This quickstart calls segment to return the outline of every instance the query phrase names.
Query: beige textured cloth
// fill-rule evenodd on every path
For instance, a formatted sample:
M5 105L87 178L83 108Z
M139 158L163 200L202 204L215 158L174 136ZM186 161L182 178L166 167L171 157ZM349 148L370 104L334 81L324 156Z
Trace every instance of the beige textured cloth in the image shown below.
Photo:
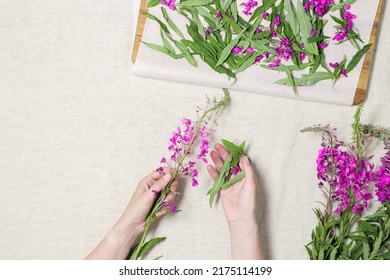
M87 0L50 1L28 0L0 0L0 259L79 259L85 257L96 245L119 217L139 180L158 165L160 158L165 155L169 137L183 116L194 117L196 106L204 104L205 95L221 97L223 93L218 89L136 77L132 74L131 53L133 25L132 14L133 1ZM319 135L301 134L299 129L313 124L328 123L339 128L340 138L349 139L350 125L355 108L305 102L233 91L231 106L219 120L212 142L224 138L238 142L246 138L249 147L248 152L259 176L262 190L261 209L261 229L267 256L273 259L307 259L304 246L309 240L315 219L312 208L321 206L315 201L322 198L316 187L315 159L320 140ZM210 211L206 194L211 182L203 166L200 171L200 186L194 189L187 181L182 187L178 205L182 212L164 220L152 234L169 238L154 249L147 258L164 255L164 259L230 259L229 235L220 203ZM389 63L390 32L389 5L384 2L384 12L363 121L390 126Z

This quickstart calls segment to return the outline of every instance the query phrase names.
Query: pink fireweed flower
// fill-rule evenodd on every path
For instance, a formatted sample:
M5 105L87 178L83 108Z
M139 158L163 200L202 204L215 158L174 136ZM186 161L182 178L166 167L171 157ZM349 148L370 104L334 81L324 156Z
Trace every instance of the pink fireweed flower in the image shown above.
M257 51L251 46L250 45L244 53L245 54L253 53Z
M208 26L205 31L205 35L208 36L212 33L212 30L210 26Z
M161 206L166 207L170 205L168 201L165 200L161 202Z
M390 146L387 142L385 148L387 151L385 156L381 158L381 165L375 174L377 181L375 185L376 188L375 193L378 199L378 201L382 203L382 204L386 203L390 201Z
M176 206L172 205L171 204L170 209L171 213L175 213L177 211Z
M328 45L327 43L322 43L322 42L318 44L318 46L320 49L324 49L329 46Z
M257 56L255 61L256 63L260 63L261 61L265 56L264 55L261 55Z
M240 170L239 166L235 166L237 167L234 167L232 171L232 175L235 175L240 172Z
M268 64L269 67L274 68L280 66L280 64L281 60L279 59L277 59L277 60L273 62Z
M166 163L167 161L165 157L162 157L161 161L159 162L162 163Z
M344 77L348 77L347 72L348 71L344 68L341 72L341 73Z
M368 188L370 183L374 180L373 173L374 165L369 163L368 159L364 159L359 162L358 157L348 152L342 150L343 146L337 145L332 148L328 147L324 147L319 150L317 161L317 177L320 181L319 187L322 187L324 182L327 182L333 185L334 189L333 196L334 204L337 205L335 212L340 213L345 211L352 202L353 206L352 212L356 213L360 213L368 207L368 202L372 197Z
M278 27L281 25L280 17L279 14L276 14L274 21L275 26Z
M237 54L241 53L242 52L242 48L238 46L234 47L232 50L232 54L236 55Z
M153 193L155 197L158 197L159 194L160 193L155 190L152 190Z
M158 169L157 167L155 171L157 172L161 172L162 174L163 170L163 167L158 167Z
M341 41L348 38L349 37L347 32L345 31L340 31L342 30L338 31L337 31L335 35L332 39L333 40L337 41Z
M300 58L302 61L305 60L306 56L306 54L302 52L300 54Z
M339 64L338 62L334 63L330 63L332 62L329 63L330 67L335 68L336 68L340 65Z
M245 8L246 9L242 12L246 15L252 15L252 14L251 10L258 5L258 2L253 0L248 0L248 1L242 4Z
M215 17L219 19L223 18L222 17L222 15L221 11L217 11L216 16Z
M263 19L266 20L269 15L270 14L265 11L262 12L263 16Z
M323 17L329 11L329 7L334 4L334 1L332 0L309 0L308 2L307 0L304 6L304 9L308 12L312 9L315 14L319 17Z
M279 60L283 58L286 62L287 61L292 58L293 52L291 45L291 43L289 39L283 37L281 38L280 39L280 43L275 48L275 50L277 54L277 59L279 59Z
M168 6L169 9L174 10L177 8L174 5L176 1L177 0L162 0L159 2L163 5Z
M311 35L314 36L317 34L317 30L315 26L311 32Z
M272 38L277 37L277 34L274 28L272 27L270 27L270 31L272 32L271 36Z

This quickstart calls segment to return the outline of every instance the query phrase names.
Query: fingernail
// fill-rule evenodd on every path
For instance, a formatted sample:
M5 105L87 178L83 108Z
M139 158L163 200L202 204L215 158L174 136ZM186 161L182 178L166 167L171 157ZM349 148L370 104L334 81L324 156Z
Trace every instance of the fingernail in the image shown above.
M171 175L172 174L168 173L163 176L163 177L165 181L169 181L171 179Z

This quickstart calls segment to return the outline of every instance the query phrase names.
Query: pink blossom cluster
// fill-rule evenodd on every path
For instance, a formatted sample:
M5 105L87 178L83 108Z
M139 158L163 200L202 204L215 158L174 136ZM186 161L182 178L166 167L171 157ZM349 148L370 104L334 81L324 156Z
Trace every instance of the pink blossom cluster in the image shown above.
M376 194L378 198L379 201L383 204L387 202L390 202L390 146L388 143L386 146L387 152L386 154L381 160L382 165L379 168L375 175L377 180L376 185L375 183L376 189Z
M337 145L334 147L324 147L319 150L317 161L317 177L320 181L319 186L323 188L324 182L326 182L333 186L333 200L337 205L335 212L338 213L344 212L350 205L352 208L352 213L361 213L363 210L368 208L368 202L372 197L369 188L370 183L374 181L374 165L369 162L369 159L364 159L360 160L357 156L347 151L343 151L341 145Z
M247 54L254 53L257 51L251 46L250 46L245 50L243 50L243 48L239 46L235 46L232 50L232 54L236 55L238 54L242 54L246 55Z
M350 5L346 5L344 8L345 10L343 16L343 18L346 22L347 20L347 25L343 26L342 29L342 30L337 31L334 37L333 36L333 40L337 41L341 41L348 38L349 37L348 32L349 31L353 28L354 22L353 24L353 20L357 18L357 16L349 12L351 6Z
M312 9L314 10L312 11L320 17L322 17L329 11L329 7L334 4L334 1L332 0L311 0L306 2L304 6L305 10L308 12Z
M176 11L176 7L174 5L176 1L177 0L160 0L160 2L161 4L166 6L170 9L174 11L175 9Z
M196 158L206 163L208 162L207 157L209 149L209 143L208 138L209 134L207 130L207 125L205 124L201 127L195 135L196 128L198 123L184 117L181 122L182 122L183 127L179 127L173 132L171 137L169 140L170 144L167 151L171 152L170 161L174 162L179 174L177 176L190 176L192 179L192 186L198 186L197 176L198 178L198 170L195 168L196 162L189 160L185 161L187 156L196 154ZM165 164L169 162L164 156L159 163ZM160 167L156 170L161 172L164 168ZM200 150L195 154L195 149Z
M247 2L243 3L243 5L245 8L246 9L242 12L246 15L252 15L252 9L257 6L258 6L258 2L253 0L248 0Z

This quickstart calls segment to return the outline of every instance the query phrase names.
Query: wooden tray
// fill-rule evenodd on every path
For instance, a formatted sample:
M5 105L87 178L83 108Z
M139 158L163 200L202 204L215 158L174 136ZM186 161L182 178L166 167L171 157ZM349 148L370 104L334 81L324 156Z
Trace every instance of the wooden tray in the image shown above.
M355 94L353 105L356 105L364 101L366 97L371 68L375 46L381 15L382 8L383 4L383 0L380 0L376 16L370 37L369 42L373 44L373 45L366 54L363 64L362 71L361 71L357 88ZM135 63L141 42L145 24L146 22L146 17L143 15L148 12L147 4L149 0L141 0L135 37L133 49L132 58L133 63Z

